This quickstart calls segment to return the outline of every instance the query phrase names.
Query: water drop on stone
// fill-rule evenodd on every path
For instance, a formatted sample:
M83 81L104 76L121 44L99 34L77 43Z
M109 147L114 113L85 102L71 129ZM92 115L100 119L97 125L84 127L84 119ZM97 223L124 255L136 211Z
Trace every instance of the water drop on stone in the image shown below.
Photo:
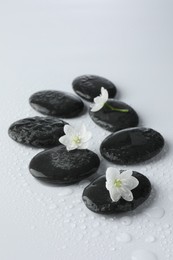
M158 260L157 256L153 253L149 251L143 250L137 250L133 252L131 258L131 260Z
M154 207L150 209L147 214L150 216L150 217L159 219L163 217L165 213L165 210L163 208L159 207Z
M121 233L116 236L116 240L119 242L127 243L131 241L132 239L131 235L127 233Z

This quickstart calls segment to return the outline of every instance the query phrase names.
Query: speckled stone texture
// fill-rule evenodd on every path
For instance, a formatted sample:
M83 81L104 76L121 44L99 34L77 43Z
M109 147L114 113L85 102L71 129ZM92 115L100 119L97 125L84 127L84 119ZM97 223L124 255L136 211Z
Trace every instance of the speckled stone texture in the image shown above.
M40 153L35 156L31 161L29 168L30 171L33 176L42 181L57 184L69 184L77 182L91 175L96 172L100 164L99 157L93 152L87 149L81 150L75 149L77 150L67 151L65 147L61 145L52 149L47 150Z
M107 102L107 104L112 106L114 108L127 109L130 111L126 112L120 112L112 110L109 108L105 106L103 108L96 112L92 112L91 109L89 113L93 121L98 125L109 131L114 132L123 129L131 127L136 127L138 124L138 116L134 109L128 105L122 102L111 99L110 98Z
M100 95L101 91L101 87L103 87L106 89L107 89L110 99L111 98L115 96L117 91L115 85L110 81L105 78L99 76L93 75L83 75L74 79L74 80L72 83L73 88L76 93L83 98L88 101L90 101L92 102L94 98Z
M153 157L159 153L162 149L164 145L164 140L160 133L152 129L148 128L140 128L131 128L124 130L119 131L108 136L102 143L100 147L100 151L103 157L108 160L116 164L120 164L125 165L138 163L143 162Z
M139 173L134 171L133 176L137 178L139 182L139 185L134 189L132 191L134 197L133 201L127 201L122 198L117 202L113 202L111 199L109 192L106 188L105 184L106 180L105 176L102 176L96 179L84 189L82 197L85 204L87 208L96 213L108 214L115 213L119 213L133 210L143 203L149 196L151 191L151 185L149 180L143 175Z
M68 123L62 120L56 118L50 117L30 117L32 118L28 118L22 119L13 123L10 127L8 131L10 137L17 142L27 145L28 145L40 148L47 148L51 147L56 146L59 144L59 139L64 133L63 129L65 124L69 124Z
M48 90L46 91L41 91L34 94L30 97L29 101L31 106L37 111L43 114L65 118L70 118L78 116L82 111L84 107L84 104L82 100L78 97L70 93L66 92L58 91Z

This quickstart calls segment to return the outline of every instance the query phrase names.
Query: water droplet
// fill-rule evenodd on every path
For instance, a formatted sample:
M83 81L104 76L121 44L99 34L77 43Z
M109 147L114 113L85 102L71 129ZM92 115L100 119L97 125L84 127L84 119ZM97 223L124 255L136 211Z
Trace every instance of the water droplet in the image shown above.
M57 205L55 204L51 204L50 206L49 204L49 209L52 210L56 209L57 207Z
M170 231L169 229L165 231L165 235L166 234L168 235L172 233L171 230Z
M132 239L131 235L127 233L121 233L116 236L116 240L119 242L127 243L131 241Z
M86 225L82 225L80 228L83 230L84 230L88 227Z
M137 250L133 252L131 258L131 260L147 260L145 259L150 260L158 260L157 256L153 253L149 251L143 250Z
M35 230L36 228L33 224L31 227L31 230Z
M22 184L23 188L24 187L28 186L28 183L24 182Z
M164 224L164 228L166 229L170 228L170 224L166 224L168 223Z
M122 217L121 220L121 224L126 225L124 226L128 226L131 225L132 221L132 218L125 216L126 217Z
M73 193L73 190L69 188L64 188L66 189L61 189L63 190L59 191L58 195L61 196L67 196Z
M65 218L63 222L65 223L69 223L70 221L71 220L67 218L66 220Z
M101 224L98 222L94 222L93 225L93 227L97 227Z
M76 223L72 223L71 226L72 228L76 228Z
M156 241L156 238L155 237L151 235L151 236L146 237L145 241L149 243L152 243Z
M92 233L92 237L96 237L100 236L101 232L100 234L100 231L97 230Z
M163 217L165 213L165 210L163 208L159 207L154 207L150 209L147 213L147 215L151 216L150 217L159 219Z

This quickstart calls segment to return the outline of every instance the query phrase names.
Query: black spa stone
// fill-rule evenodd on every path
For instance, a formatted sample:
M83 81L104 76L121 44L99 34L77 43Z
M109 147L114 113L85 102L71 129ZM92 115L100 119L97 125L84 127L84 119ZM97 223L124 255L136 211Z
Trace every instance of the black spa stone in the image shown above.
M65 118L70 118L78 116L82 111L84 107L84 104L82 100L78 97L70 93L60 91L56 91L48 90L46 91L41 91L34 94L30 97L29 101L31 106L37 111L43 114Z
M100 147L100 151L103 157L109 161L118 164L125 165L134 164L146 161L146 160L150 159L159 153L162 149L164 145L164 140L160 133L152 129L148 128L141 128L137 127L135 128L131 128L119 131L110 135L102 142Z
M36 116L38 117L34 117L22 119L15 122L11 125L8 131L10 137L17 142L27 145L28 145L40 148L46 148L56 146L60 144L58 140L64 133L63 129L65 124L68 124L64 121L56 118L50 117L40 117Z
M99 76L93 75L83 75L74 79L74 80L72 83L73 88L76 93L83 98L88 101L90 101L92 102L94 98L100 95L101 91L101 87L103 87L106 89L107 89L110 99L111 98L115 96L117 91L115 85L110 81L105 78Z
M137 126L139 121L138 116L134 109L128 105L122 102L111 99L110 98L107 102L107 104L112 106L113 108L128 109L128 112L121 112L112 110L106 106L103 106L99 111L95 112L90 111L89 113L91 118L96 124L109 131L114 132L123 129L131 127L135 127Z
M100 164L99 157L93 152L87 149L81 150L75 149L77 150L67 151L65 147L61 145L52 149L46 150L36 155L30 162L29 169L32 175L36 178L42 181L55 184L71 184L79 181L90 176L91 175L96 172Z
M134 171L132 175L133 176L137 178L139 182L139 185L134 189L130 191L133 193L133 197L134 197L132 201L127 201L122 198L117 202L113 202L111 199L109 192L106 188L105 184L106 180L105 176L102 176L96 179L84 189L82 197L85 204L87 208L96 213L108 214L125 212L133 210L143 203L149 196L151 191L151 185L149 180L143 175L139 173Z

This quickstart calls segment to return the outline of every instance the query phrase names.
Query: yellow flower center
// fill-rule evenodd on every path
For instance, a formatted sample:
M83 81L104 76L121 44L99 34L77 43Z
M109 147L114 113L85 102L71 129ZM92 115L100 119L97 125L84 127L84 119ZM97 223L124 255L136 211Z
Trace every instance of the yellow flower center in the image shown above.
M74 136L73 138L73 142L77 144L80 144L81 142L81 138L78 136Z
M115 187L120 188L122 185L122 181L119 179L115 179L114 183Z

